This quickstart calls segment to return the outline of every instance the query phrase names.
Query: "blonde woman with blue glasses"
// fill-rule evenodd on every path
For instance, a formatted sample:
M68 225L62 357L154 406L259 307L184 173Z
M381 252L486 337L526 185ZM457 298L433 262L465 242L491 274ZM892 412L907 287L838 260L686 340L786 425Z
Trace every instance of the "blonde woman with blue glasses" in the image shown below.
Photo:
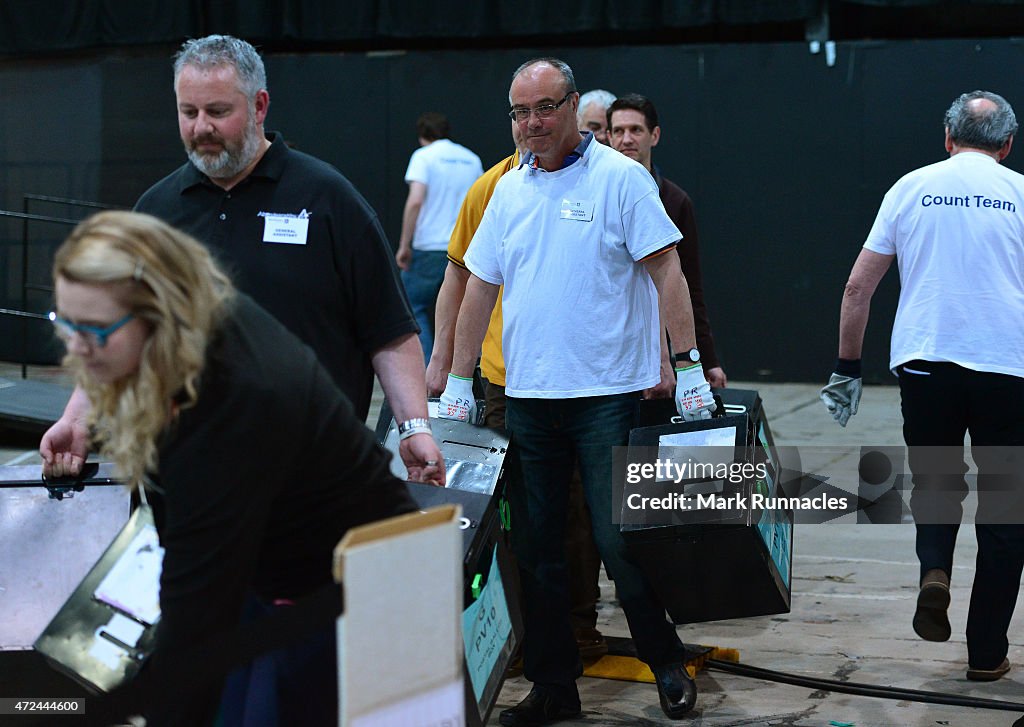
M233 628L244 616L279 608L330 582L332 549L348 527L415 509L404 484L389 473L388 459L310 350L231 283L200 243L151 216L127 212L104 212L81 223L57 252L54 267L56 309L51 317L68 350L65 362L76 377L80 432L50 430L41 443L45 473L62 474L70 468L72 443L86 432L103 457L114 461L130 486L145 488L165 553L160 585L161 618L153 661ZM259 690L274 689L277 715L267 715L266 724L329 724L337 712L334 628L268 661L277 672ZM149 723L200 725L214 720L221 691L215 684L198 699L155 707ZM233 699L222 703L228 721L246 709L246 676L231 675Z

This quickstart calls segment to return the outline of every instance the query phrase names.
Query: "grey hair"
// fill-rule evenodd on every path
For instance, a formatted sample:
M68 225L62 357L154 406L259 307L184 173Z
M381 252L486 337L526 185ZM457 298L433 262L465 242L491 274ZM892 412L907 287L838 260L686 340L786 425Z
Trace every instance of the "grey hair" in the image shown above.
M176 80L184 67L188 65L207 70L221 66L231 66L235 68L239 81L239 89L251 100L259 91L267 88L265 67L259 54L253 46L246 41L227 35L211 35L205 37L186 41L175 56L174 67L174 76Z
M582 118L588 106L595 103L607 111L611 104L616 101L617 97L608 91L603 89L595 89L581 95L578 107L577 114L578 119Z
M541 57L532 59L527 61L517 68L512 77L513 82L521 73L531 66L543 63L551 66L557 70L562 76L565 84L565 93L568 94L577 90L572 69L568 64L559 59L551 57ZM512 105L511 95L509 93L509 103Z
M977 90L969 93L965 93L955 100L945 114L944 121L951 140L961 146L980 149L994 152L999 151L1016 132L1018 127L1012 107L1002 96L991 92ZM997 106L994 110L987 108L971 108L970 102L979 99L988 100Z

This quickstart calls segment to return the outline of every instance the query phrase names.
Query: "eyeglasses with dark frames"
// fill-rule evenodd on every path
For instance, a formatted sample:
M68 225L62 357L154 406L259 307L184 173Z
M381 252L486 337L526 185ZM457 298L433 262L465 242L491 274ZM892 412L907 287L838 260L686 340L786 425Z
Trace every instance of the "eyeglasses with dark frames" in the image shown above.
M54 325L57 335L63 340L67 341L76 333L82 337L89 345L101 348L105 347L108 339L111 335L135 318L135 314L129 314L108 326L104 327L75 323L59 316L54 312L50 312L47 317Z
M532 114L536 114L537 118L544 119L551 117L557 110L563 106L574 91L569 91L559 102L552 104L546 104L534 108L522 107L514 107L507 113L512 120L519 122L528 120Z

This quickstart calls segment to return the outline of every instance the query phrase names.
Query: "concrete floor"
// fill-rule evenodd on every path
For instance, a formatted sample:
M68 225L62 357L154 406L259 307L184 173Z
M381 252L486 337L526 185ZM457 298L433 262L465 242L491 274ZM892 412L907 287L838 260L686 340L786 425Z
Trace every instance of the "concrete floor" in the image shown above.
M789 614L679 626L682 641L739 649L741 663L799 675L1024 703L1024 609L1020 601L1010 631L1010 662L1020 666L997 683L983 684L967 681L965 629L976 551L972 528L961 529L953 578L950 613L953 635L948 643L931 643L920 640L911 628L917 590L918 566L914 552L913 525L797 524L794 534L792 609ZM858 727L947 725L965 727L1008 726L1023 714L852 696L774 683L707 669L698 674L699 699L688 723L719 727L745 725L854 725ZM902 445L898 388L866 387L859 412L844 430L833 422L818 399L818 385L731 382L731 387L759 389L776 444L799 446L807 472L845 456L856 460L860 445ZM584 709L582 718L561 725L677 725L662 714L654 685L584 678L578 681ZM599 628L607 635L628 636L623 615L613 604L613 586L603 578ZM519 678L507 680L489 725L498 725L497 712L518 702L530 689L529 683Z
M912 525L857 525L852 522L797 526L794 535L792 610L789 614L682 626L678 630L684 641L739 649L741 663L807 676L1024 703L1024 608L1019 604L1010 632L1010 662L1019 666L998 682L983 685L965 680L966 659L965 628L976 550L971 528L962 528L952 582L951 621L954 635L948 643L928 643L917 638L911 628L918 574ZM837 694L732 675L708 669L696 677L701 697L687 723L698 725L810 725L1006 727L1024 713L932 705ZM817 385L732 382L732 387L759 389L777 445L799 445L806 470L847 457L855 461L860 445L901 445L898 389L894 387L866 387L859 413L844 431L830 419L817 397ZM582 677L579 684L584 710L581 718L562 725L676 725L661 713L654 685ZM599 628L609 636L628 636L624 618L615 604L613 586L603 578ZM0 464L28 464L39 461L31 441L0 432ZM529 683L517 677L506 682L488 725L498 725L498 711L518 702L529 691ZM0 367L0 377L17 375Z

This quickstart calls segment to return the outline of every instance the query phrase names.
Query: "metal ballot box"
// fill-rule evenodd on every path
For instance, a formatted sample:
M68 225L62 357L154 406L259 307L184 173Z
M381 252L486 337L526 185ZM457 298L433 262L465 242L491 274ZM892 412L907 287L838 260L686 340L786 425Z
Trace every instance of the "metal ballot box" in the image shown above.
M449 503L462 505L463 514L460 526L463 532L465 584L463 622L465 665L466 723L470 727L481 727L486 724L502 686L508 668L523 638L523 631L518 574L506 541L499 504L503 483L504 463L509 447L508 437L502 432L473 424L436 418L436 400L430 400L430 412L433 435L445 459L447 485L443 488L413 482L407 483L412 497L422 508ZM376 427L378 441L392 453L391 470L397 476L405 480L407 472L398 455L398 430L390 410L385 403ZM478 409L482 411L484 402L478 402Z
M788 612L790 608L793 516L779 483L783 473L760 398L755 391L725 389L717 392L726 406L726 415L695 422L679 422L671 400L641 402L638 420L642 425L631 432L629 446L618 474L623 495L621 528L631 557L643 568L675 624L690 623ZM649 471L652 477L638 477Z
M431 398L428 402L430 420L433 436L445 459L447 488L463 490L488 495L494 494L503 470L503 465L509 442L507 436L502 432L473 424L436 417L437 400ZM382 407L376 429L379 444L392 453L391 472L404 481L409 475L399 456L399 437L397 425L386 402ZM484 402L478 400L478 411L483 412Z
M32 650L33 644L90 571L110 543L128 522L130 514L130 496L127 488L116 481L109 466L89 463L80 480L42 480L40 465L0 466L0 592L0 683L11 694L61 694L84 693L80 684L73 684L62 674L51 669L40 655Z

